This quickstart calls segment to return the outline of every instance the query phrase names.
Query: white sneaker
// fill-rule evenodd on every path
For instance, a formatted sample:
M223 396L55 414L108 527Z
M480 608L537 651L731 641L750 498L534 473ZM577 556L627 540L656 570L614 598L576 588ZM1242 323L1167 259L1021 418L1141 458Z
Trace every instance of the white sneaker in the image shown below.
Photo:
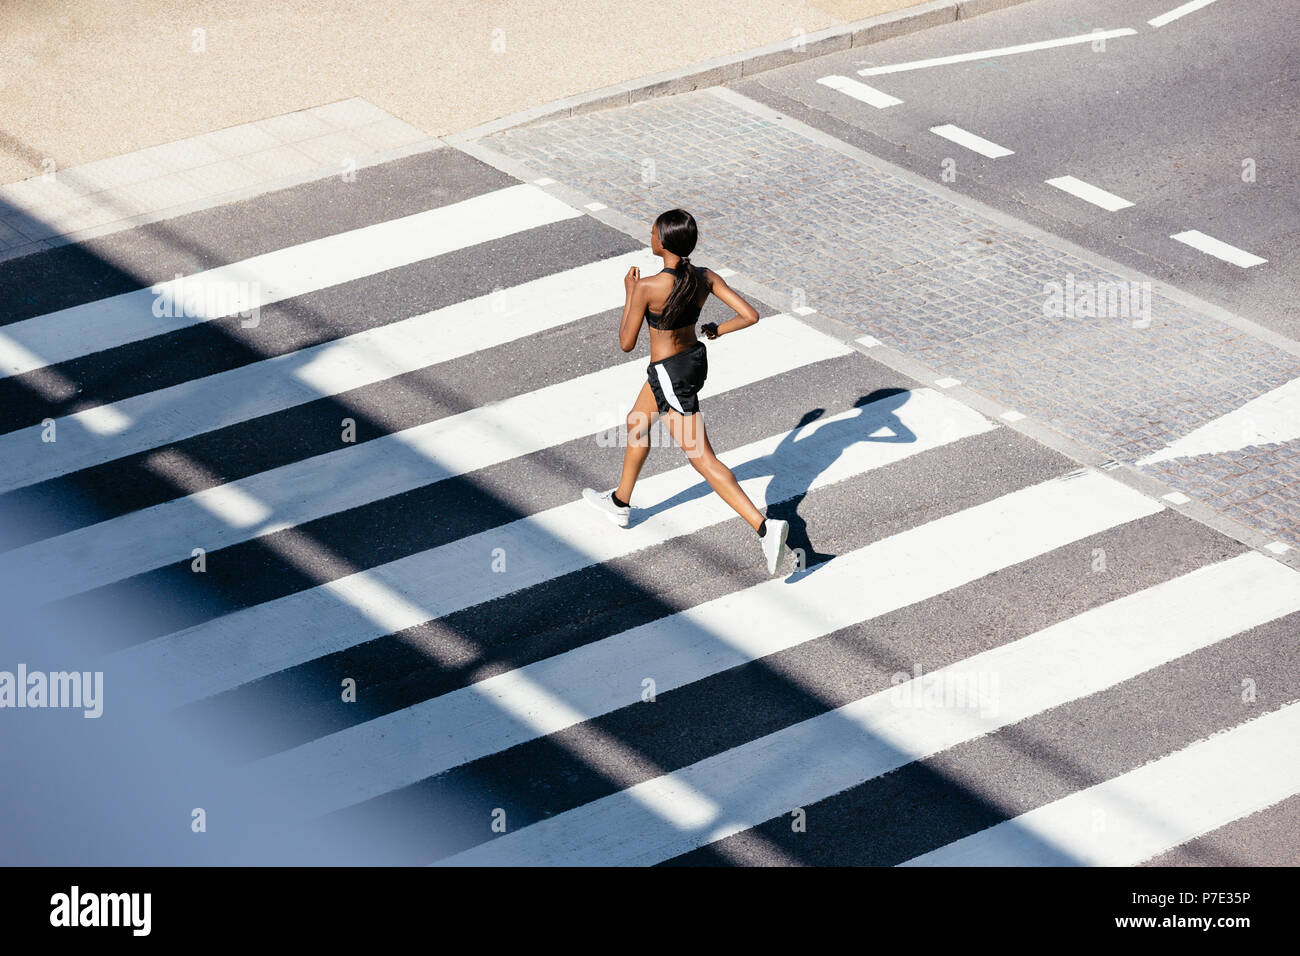
M769 573L775 575L781 567L786 551L786 543L789 527L789 522L782 520L766 519L766 534L759 539L766 559Z
M593 507L605 514L614 524L620 527L628 527L631 506L618 507L612 500L613 489L603 492L599 492L589 488L585 488L582 493L583 499Z

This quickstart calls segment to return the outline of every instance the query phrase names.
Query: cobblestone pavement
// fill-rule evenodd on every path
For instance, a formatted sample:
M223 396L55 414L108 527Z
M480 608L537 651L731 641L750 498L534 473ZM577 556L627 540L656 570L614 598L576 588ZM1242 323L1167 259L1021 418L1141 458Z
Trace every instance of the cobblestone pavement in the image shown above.
M883 343L1128 465L1299 374L1300 358L1164 295L1159 287L1132 288L1125 277L974 212L942 193L868 166L816 140L702 90L504 131L484 139L484 144L645 224L673 205L689 209L700 223L701 239L694 261L730 267L790 296L786 308L804 304L880 339ZM1141 466L1146 471L1244 523L1300 548L1300 441ZM1056 308L1069 291L1096 290L1100 314Z

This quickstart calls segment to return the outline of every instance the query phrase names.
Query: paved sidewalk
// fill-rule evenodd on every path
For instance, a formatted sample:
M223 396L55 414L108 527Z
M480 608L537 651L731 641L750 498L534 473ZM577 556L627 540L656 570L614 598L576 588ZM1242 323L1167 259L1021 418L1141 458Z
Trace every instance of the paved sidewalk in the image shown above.
M240 125L0 186L0 260L31 253L58 242L77 241L151 220L181 214L218 198L230 200L286 185L288 179L352 174L369 156L426 140L421 131L357 97L339 102Z
M725 265L788 295L790 308L805 305L867 333L908 356L1127 465L1197 428L1300 375L1300 356L1186 304L1169 290L1150 289L1150 319L1045 314L1048 284L1127 283L1129 278L1017 228L1006 217L984 216L955 194L877 169L853 150L730 92L699 91L505 131L482 139L483 144L646 225L664 208L688 207L702 224L698 261L706 265ZM1141 466L1145 471L1266 535L1300 548L1299 442L1249 448L1245 454L1200 456Z
M213 4L182 0L115 0L111 3L76 3L71 0L6 0L0 8L0 184L31 177L51 162L60 169L267 118L359 97L431 136L441 136L557 99L654 74L917 5L925 0L715 0L704 9L689 0L661 0L652 6L630 0L557 6L544 0L395 0L371 5L322 0L226 0Z

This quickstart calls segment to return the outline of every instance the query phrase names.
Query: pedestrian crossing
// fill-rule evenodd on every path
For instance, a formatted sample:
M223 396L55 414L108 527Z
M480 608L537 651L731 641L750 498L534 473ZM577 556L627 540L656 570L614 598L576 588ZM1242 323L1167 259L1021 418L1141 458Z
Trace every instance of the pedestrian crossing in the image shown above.
M616 427L627 413L619 404L637 393L644 376L644 363L637 359L482 407L215 487L0 555L0 574L23 580L26 593L45 602L157 568L188 555L194 546L212 551L491 465L568 440ZM727 353L734 359L712 376L714 395L767 377L774 373L847 353L849 347L786 316L771 316Z
M11 376L224 316L248 314L250 321L261 307L340 283L439 256L464 247L581 214L532 184L520 184L429 211L327 237L97 301L71 307L11 324L0 336L0 377Z
M1300 735L1300 704L1292 703L1139 768L909 861L906 865L927 866L1071 865L1126 866L1138 864L1214 829L1285 800L1300 788L1300 765L1293 760L1276 760L1277 753L1289 753Z
M480 728L491 727L490 743L502 749L512 743L513 723L525 715L538 733L552 733L579 719L588 719L627 702L629 688L639 688L639 675L654 673L659 691L668 691L925 598L1113 524L1155 512L1154 503L1137 493L1088 481L1070 483L1050 481L905 532L838 558L793 595L783 582L765 582L495 678L357 728L348 736L357 742L322 761L309 744L300 760L323 767L374 761L386 740L420 739L403 726L474 729L467 743L444 731L428 743L440 749L450 744L456 762L431 755L428 767L417 764L408 749L383 778L392 782L396 773L431 775L481 755L475 746ZM942 576L923 574L923 567L946 542L951 542ZM1055 525L1044 520L1059 509L1068 509L1071 521ZM327 780L312 788L315 797L325 799ZM874 581L872 589L853 591L855 581ZM341 734L320 743L335 747L345 742ZM595 700L581 711L575 705L594 696ZM355 796L356 781L347 781L349 796Z
M17 452L37 440L45 425L35 425L0 436L0 454L14 455L15 466L7 470L0 494L77 470L299 405L326 396L332 396L621 307L620 279L632 265L647 270L654 256L641 253L616 256L332 341L61 417L52 422L62 438L41 458L19 458Z
M645 479L641 494L660 503L648 517L629 530L617 529L579 500L393 562L227 616L129 651L135 662L159 669L160 681L179 704L226 690L332 650L338 650L519 591L542 581L692 534L735 515L723 501L699 486L699 477L689 465ZM927 436L912 443L879 445L870 439L895 413L870 406L810 424L798 438L808 455L821 454L830 463L800 489L764 464L795 438L791 432L735 449L731 455L743 489L761 508L921 452L940 443L991 429L983 417L929 389L915 391L896 416L914 434ZM507 572L483 574L486 559L498 549L509 557ZM246 660L230 661L226 649L232 641L250 652ZM845 440L843 425L856 426L856 439ZM436 592L429 594L428 581L441 582Z
M1153 594L1145 592L962 662L962 669L999 675L1002 688L992 717L975 708L901 706L893 688L674 772L491 841L446 862L470 865L639 865L657 863L779 816L784 810L822 799L863 781L1066 701L1083 697L1243 629L1300 609L1300 584L1290 570L1254 553L1190 574ZM1224 593L1239 599L1237 619L1218 603Z
M1295 756L1300 675L1279 664L1266 699L1196 720L1137 687L1157 679L1210 702L1236 690L1204 683L1205 656L1276 640L1300 624L1300 574L1186 519L1108 473L1078 466L937 390L902 378L842 340L760 302L758 325L712 343L702 406L714 446L760 509L792 520L791 563L778 578L765 577L754 536L674 448L655 448L633 498L633 526L618 530L579 499L582 486L609 487L622 461L617 436L649 361L615 350L623 274L659 264L645 249L531 184L508 184L484 166L475 193L411 214L224 262L177 280L80 302L0 324L3 376L75 375L89 359L131 376L141 356L174 346L173 331L205 322L222 331L239 312L332 289L342 306L362 313L377 283L392 282L404 307L377 324L73 410L40 424L6 422L0 437L0 510L76 492L76 516L0 553L7 596L51 613L155 601L129 644L107 649L105 665L148 676L162 712L265 715L264 737L232 773L252 787L291 793L280 812L367 834L356 860L464 865L638 865L696 862L806 862L833 852L880 863L868 845L892 845L892 862L916 865L1134 865L1300 793ZM1008 766L988 760L946 785L981 808L967 820L930 802L934 819L861 817L852 805L972 749L1005 743L1064 714L1095 721L1120 706L1165 729L1155 741L1112 731L1131 767L1076 772L1064 794L1042 783L1052 738L1037 732ZM482 251L492 267L539 243L557 250L550 271L494 288L438 270L443 257ZM169 316L154 306L185 286L222 307ZM434 307L433 279L467 291ZM365 440L346 440L346 418L360 420Z

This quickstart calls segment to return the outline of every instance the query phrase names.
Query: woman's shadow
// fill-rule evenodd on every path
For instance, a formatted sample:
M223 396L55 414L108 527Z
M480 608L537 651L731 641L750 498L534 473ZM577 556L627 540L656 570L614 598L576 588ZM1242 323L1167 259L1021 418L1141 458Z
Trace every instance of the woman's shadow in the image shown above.
M823 408L807 411L771 454L744 463L732 469L738 481L769 475L773 477L766 494L768 517L787 520L790 524L787 546L795 560L795 570L786 580L792 583L814 572L836 555L818 551L811 541L805 520L798 511L813 481L836 461L847 448L861 441L892 443L916 442L916 435L894 414L909 398L908 388L877 389L853 402L854 413L836 417L815 428L810 427L826 413ZM642 517L647 518L681 503L711 493L711 488L702 480L698 483L645 510Z

